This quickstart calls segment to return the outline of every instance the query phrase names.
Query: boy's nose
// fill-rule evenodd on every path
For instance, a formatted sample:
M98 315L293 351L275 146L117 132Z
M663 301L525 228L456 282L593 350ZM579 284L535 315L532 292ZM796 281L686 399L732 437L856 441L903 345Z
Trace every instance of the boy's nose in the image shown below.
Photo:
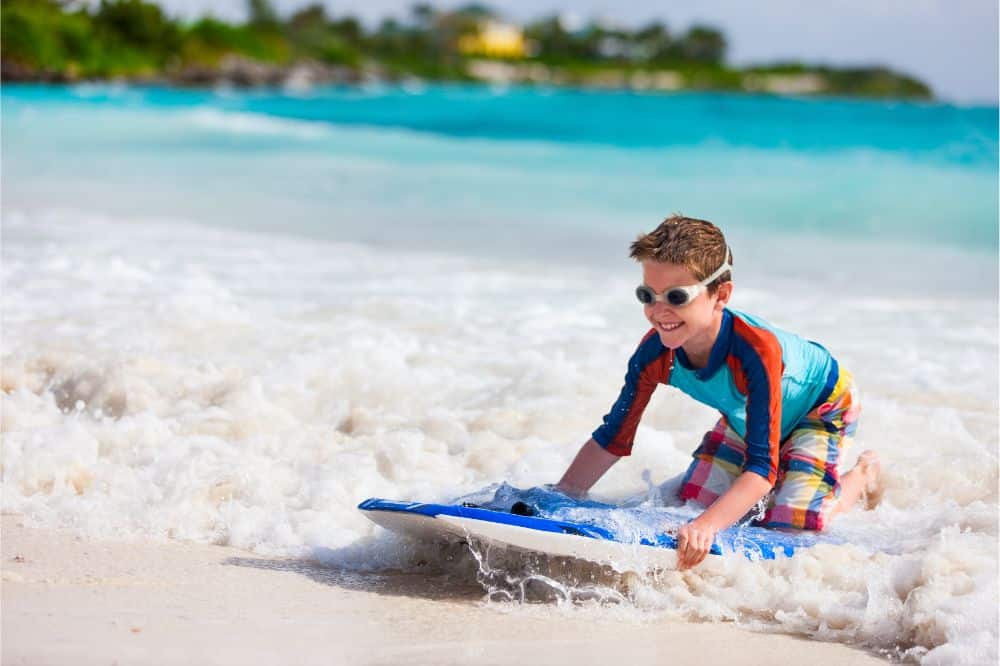
M657 301L652 304L652 313L655 315L660 315L665 313L672 312L672 308L666 303L662 301Z

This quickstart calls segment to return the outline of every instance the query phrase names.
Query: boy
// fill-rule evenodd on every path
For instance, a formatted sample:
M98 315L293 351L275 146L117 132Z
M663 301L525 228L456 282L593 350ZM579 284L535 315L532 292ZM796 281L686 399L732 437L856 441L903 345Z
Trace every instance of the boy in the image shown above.
M657 383L670 384L723 414L695 452L679 491L680 500L693 500L707 507L696 519L678 529L678 568L685 569L700 563L709 552L717 532L735 523L773 490L765 513L755 524L776 528L822 530L836 514L848 510L865 491L875 493L880 469L877 454L866 450L852 470L839 478L837 461L856 430L860 407L851 376L822 346L778 329L757 318L725 307L732 296L732 254L720 230L710 222L674 215L631 244L631 257L642 264L643 283L635 290L652 328L643 338L629 362L624 388L605 420L579 452L556 487L567 494L581 496L622 456L629 456L639 419Z

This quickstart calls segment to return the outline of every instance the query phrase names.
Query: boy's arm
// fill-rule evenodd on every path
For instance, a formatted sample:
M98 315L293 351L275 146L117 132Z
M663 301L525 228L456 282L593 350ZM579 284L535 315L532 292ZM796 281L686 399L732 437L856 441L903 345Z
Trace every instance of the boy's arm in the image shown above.
M735 359L733 372L737 385L747 395L745 440L747 445L747 455L742 474L735 481L730 488L696 519L681 528L678 533L678 564L681 569L699 564L707 554L717 532L735 523L763 497L768 493L775 484L778 469L781 425L782 396L781 381L783 370L782 351L777 339L771 332L751 327L738 318L734 320L735 339L732 346Z
M750 326L738 318L734 318L734 337L732 345L731 367L738 389L747 396L746 409L746 425L744 437L747 446L744 471L754 472L773 485L777 479L781 431L783 393L782 388L782 378L784 367L780 343L772 332Z
M661 344L653 328L643 338L629 361L624 383L618 398L600 426L592 434L593 440L608 453L618 457L630 455L635 434L642 415L657 385L668 382L673 362L673 352Z
M557 485L557 489L569 495L578 497L586 493L620 457L630 455L638 423L651 396L657 385L668 381L673 361L673 352L661 344L654 329L650 329L644 336L629 361L625 381L618 398L593 435L583 446Z
M697 518L679 529L677 537L678 567L684 569L700 563L710 550L717 532L730 526L742 517L772 489L772 483L753 471L744 471L734 482L731 487Z
M582 447L556 486L557 490L573 497L579 497L585 494L620 458L601 447L592 437Z

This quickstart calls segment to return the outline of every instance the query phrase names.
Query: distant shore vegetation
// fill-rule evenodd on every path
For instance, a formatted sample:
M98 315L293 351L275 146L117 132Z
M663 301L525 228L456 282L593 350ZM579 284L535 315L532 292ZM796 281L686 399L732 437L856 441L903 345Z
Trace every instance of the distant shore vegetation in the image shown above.
M307 87L315 85L377 81L477 81L503 85L516 84L648 90L715 90L807 95L835 95L931 99L932 90L919 80L881 66L841 68L791 62L739 68L726 65L727 39L719 29L699 24L677 33L660 21L631 29L596 22L574 24L555 14L521 25L510 22L488 6L475 4L443 12L428 4L415 4L404 18L384 18L378 26L367 27L353 16L330 16L322 5L314 4L282 17L267 0L248 0L246 21L236 25L207 16L191 22L169 18L158 5L144 0L0 0L0 72L4 81L77 82L95 80L118 80L191 86L217 85Z

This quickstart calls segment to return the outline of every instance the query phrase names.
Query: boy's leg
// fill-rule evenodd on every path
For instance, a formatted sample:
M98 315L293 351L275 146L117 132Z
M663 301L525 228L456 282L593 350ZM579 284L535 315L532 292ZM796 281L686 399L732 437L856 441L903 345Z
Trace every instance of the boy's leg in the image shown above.
M857 503L859 499L864 498L867 509L873 509L881 500L882 488L880 481L881 463L876 451L866 450L860 454L856 465L847 473L841 477L841 493L837 503L830 512L829 518L849 510Z
M835 434L806 429L798 429L792 433L783 446L779 476L770 505L758 524L773 528L822 530L832 509L838 501L841 491L837 466L843 439Z
M693 454L693 459L684 477L678 493L680 500L694 500L706 507L710 505L729 488L741 472L744 465L746 453L746 445L740 436L728 426L728 422L724 418L719 420L715 427L705 435L701 443Z
M814 530L823 530L837 511L843 490L839 474L839 464L842 454L850 444L857 427L860 407L850 374L842 370L842 375L828 401L806 415L782 445L779 475L771 504L759 524L769 527ZM853 494L855 479L851 478L847 490Z

